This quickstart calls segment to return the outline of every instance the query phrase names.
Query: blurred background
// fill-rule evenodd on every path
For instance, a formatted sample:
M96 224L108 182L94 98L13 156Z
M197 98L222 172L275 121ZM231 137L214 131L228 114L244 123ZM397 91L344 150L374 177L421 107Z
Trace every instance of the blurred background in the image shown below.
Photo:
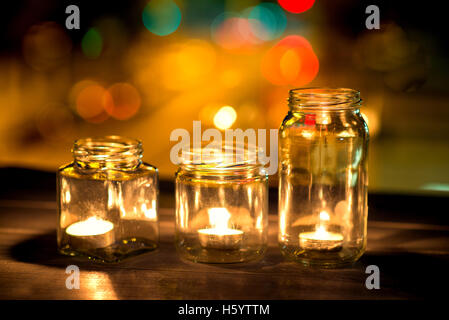
M162 179L173 180L175 168L169 160L170 148L176 143L169 141L171 131L179 127L192 131L192 120L201 120L203 129L215 127L222 130L229 128L277 129L288 110L286 99L290 88L308 86L350 87L360 90L364 101L362 111L369 124L371 139L369 163L370 190L374 192L447 195L449 191L449 112L447 84L449 79L448 42L446 38L445 10L430 2L412 6L409 1L311 0L258 1L254 0L182 0L92 1L24 0L2 4L0 55L0 167L21 167L53 171L72 158L70 151L74 138L114 134L140 138L144 147L144 160L158 167ZM365 8L374 3L380 8L380 30L367 30ZM80 10L80 29L66 29L66 6L76 4Z

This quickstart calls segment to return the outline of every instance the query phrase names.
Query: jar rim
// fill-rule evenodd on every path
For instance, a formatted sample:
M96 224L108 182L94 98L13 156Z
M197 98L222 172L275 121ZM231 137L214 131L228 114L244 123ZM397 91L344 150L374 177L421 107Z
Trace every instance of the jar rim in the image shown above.
M200 171L215 174L234 174L254 171L262 169L263 165L257 160L257 155L259 150L256 146L248 145L237 147L224 146L219 146L192 148L183 151L179 164L182 169L189 171Z
M112 135L108 136L82 138L75 140L72 150L75 159L83 161L122 161L127 158L130 159L141 159L143 150L141 141L137 139Z
M292 109L299 109L304 110L304 109L328 111L339 110L349 110L358 108L362 102L359 91L354 89L346 88L315 87L309 87L307 88L294 88L289 91L289 107Z

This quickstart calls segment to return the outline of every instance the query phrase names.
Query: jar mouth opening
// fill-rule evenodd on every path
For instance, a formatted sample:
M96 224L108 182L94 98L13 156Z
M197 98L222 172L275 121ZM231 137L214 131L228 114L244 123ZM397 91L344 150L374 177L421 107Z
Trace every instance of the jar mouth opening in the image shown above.
M87 161L122 161L125 159L141 159L143 150L141 141L136 139L118 136L105 136L103 137L82 138L75 141L72 152L76 160Z
M360 92L357 90L346 88L309 87L311 88L297 88L289 90L289 107L294 110L299 109L303 110L305 109L329 111L336 110L345 110L356 109L361 105L362 101L360 97Z
M235 147L224 146L223 148L220 146L193 148L188 149L190 150L184 150L180 158L179 165L183 169L191 171L201 171L211 173L232 173L259 170L264 166L257 160L257 155L259 150L255 145Z

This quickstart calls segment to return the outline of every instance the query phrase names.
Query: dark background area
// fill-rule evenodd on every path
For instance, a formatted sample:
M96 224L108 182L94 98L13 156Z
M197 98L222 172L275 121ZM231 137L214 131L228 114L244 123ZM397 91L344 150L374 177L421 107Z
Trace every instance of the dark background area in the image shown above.
M140 138L144 142L145 160L158 167L163 180L172 181L176 167L169 160L169 152L174 143L169 141L170 132L178 127L192 130L192 120L201 120L204 129L217 126L213 120L221 106L231 106L236 112L237 118L229 128L277 129L288 109L285 101L288 91L296 84L276 85L261 74L261 65L266 52L283 38L290 35L302 36L311 44L319 61L320 67L317 75L304 86L352 87L360 90L364 103L361 110L369 124L371 135L369 164L370 191L385 193L447 195L449 188L449 111L447 85L449 78L448 48L444 6L439 3L412 3L408 1L315 1L313 7L297 15L278 7L286 20L285 28L272 39L247 43L222 25L217 17L227 12L245 18L245 12L259 5L268 3L278 6L276 1L234 0L206 1L174 1L181 13L181 24L171 33L161 37L145 27L142 16L148 1L30 1L7 2L2 8L0 52L0 166L33 168L53 172L61 165L71 161L70 149L74 140L81 137L115 134ZM130 113L123 120L98 109L93 118L86 117L76 102L85 86L98 85L106 90L117 83L131 86L141 100L136 111L127 110L126 94L123 110ZM70 3L80 7L81 30L65 29L65 9ZM367 30L365 8L372 4L380 8L381 30ZM227 37L227 43L220 43L214 35L216 25ZM92 28L99 36L82 45ZM275 175L270 178L271 185L276 186L277 180ZM93 106L99 101L91 96ZM269 23L261 17L259 23Z

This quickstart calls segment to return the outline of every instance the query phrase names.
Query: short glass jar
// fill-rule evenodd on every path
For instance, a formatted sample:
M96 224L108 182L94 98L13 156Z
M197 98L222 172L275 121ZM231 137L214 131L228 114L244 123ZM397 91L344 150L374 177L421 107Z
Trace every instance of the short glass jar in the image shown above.
M59 251L67 255L83 255L95 260L106 262L117 262L130 255L134 255L155 249L158 244L159 233L158 224L158 172L156 168L148 164L142 162L142 145L140 141L116 136L108 136L100 138L89 138L76 140L72 150L74 158L73 162L60 168L57 174L57 189L59 220L57 231L57 239Z
M367 187L368 183L367 164L367 157L369 137L368 128L360 112L361 99L358 91L344 88L333 89L328 88L291 89L289 97L289 111L280 128L279 137L279 240L281 251L286 257L306 265L322 267L337 267L352 263L362 255L366 247L367 217Z
M204 149L187 152L190 156L184 155L176 174L176 248L181 257L195 262L214 263L233 263L261 259L266 251L268 232L268 177L262 165L252 161L234 161L231 153L214 148L207 157L195 157L203 154Z

